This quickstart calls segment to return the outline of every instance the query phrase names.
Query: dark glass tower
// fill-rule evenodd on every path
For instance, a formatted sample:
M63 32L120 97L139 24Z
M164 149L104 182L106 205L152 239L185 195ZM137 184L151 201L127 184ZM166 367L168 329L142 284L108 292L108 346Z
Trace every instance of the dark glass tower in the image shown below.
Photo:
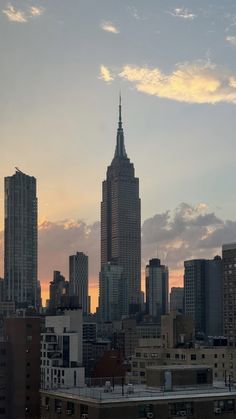
M134 167L127 155L124 143L124 135L122 126L121 107L121 99L120 97L119 110L119 119L115 154L111 164L108 168L106 179L103 183L101 210L101 267L110 262L114 263L122 267L122 275L127 284L127 291L124 304L130 310L134 310L140 302L141 280L141 220L139 190L139 179L135 177Z
M15 301L18 307L37 306L37 208L36 185L36 179L23 173L18 168L14 175L5 178L5 253L4 257L5 285L6 300Z

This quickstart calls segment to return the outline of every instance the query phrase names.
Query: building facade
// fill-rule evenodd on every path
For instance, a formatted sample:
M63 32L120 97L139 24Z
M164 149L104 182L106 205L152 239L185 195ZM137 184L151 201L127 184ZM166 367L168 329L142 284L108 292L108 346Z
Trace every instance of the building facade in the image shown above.
M8 317L5 321L5 334L7 347L6 350L7 356L8 374L7 378L8 380L8 419L25 418L40 419L40 356L40 317Z
M147 313L151 316L156 318L160 321L162 316L168 312L169 281L168 270L166 266L162 265L159 259L155 258L150 260L148 265L146 267L146 303Z
M88 256L81 252L77 252L76 254L69 257L69 292L70 296L78 296L78 300L83 310L83 314L88 314Z
M228 337L229 345L232 346L236 346L236 312L235 308L236 302L236 243L223 245L222 251L223 265L223 311L224 331L224 335Z
M214 387L212 383L212 369L199 366L194 367L189 367L185 369L181 368L174 368L170 372L167 367L160 371L150 370L150 376L147 386L143 385L121 384L113 384L108 380L105 386L84 388L76 391L69 389L66 391L41 391L41 398L42 418L49 419L57 418L59 413L63 417L70 415L83 419L122 419L153 419L157 418L166 419L175 419L181 417L200 419L213 419L217 416L223 419L234 419L236 412L236 392L234 388L230 391L223 386ZM170 378L168 380L174 384L170 390L167 381L160 379L159 383L165 383L165 385L154 388L153 384L157 385L157 379L160 373ZM185 391L180 388L182 385Z
M222 260L218 255L212 260L199 259L186 261L184 263L184 310L185 314L190 316L194 319L196 334L200 336L207 336L222 335L223 331L223 326L222 322L223 316L223 291Z
M184 288L182 287L173 287L171 288L170 297L170 311L177 311L181 313L183 313L184 309Z
M6 300L13 301L20 307L25 307L30 306L37 307L37 213L36 179L23 173L17 168L15 175L5 178L5 228L4 232L5 236L4 275L5 280Z
M113 263L108 263L102 267L102 269L99 275L99 316L101 322L110 322L120 320L121 316L126 312L127 312L126 307L123 306L125 301L125 286L126 282L122 275L122 267Z
M101 268L109 262L113 262L122 267L123 276L127 283L127 289L126 302L130 312L134 312L139 310L140 302L141 280L141 222L139 190L139 179L135 177L134 166L130 161L125 150L123 129L121 115L121 103L120 101L119 112L119 123L117 133L117 137L115 154L111 164L107 170L107 175L102 187L101 220Z
M69 291L69 284L65 279L65 278L61 273L60 271L54 271L53 274L53 281L50 282L49 293L49 310L56 310L57 308L61 306L61 301L63 296L67 296Z
M83 336L83 330L82 326L83 322L82 315L82 310L65 310L62 315L52 316L46 316L44 333L41 334L41 387L47 389L64 387L68 386L73 387L84 385L84 368L82 367L83 357L83 348L82 344Z

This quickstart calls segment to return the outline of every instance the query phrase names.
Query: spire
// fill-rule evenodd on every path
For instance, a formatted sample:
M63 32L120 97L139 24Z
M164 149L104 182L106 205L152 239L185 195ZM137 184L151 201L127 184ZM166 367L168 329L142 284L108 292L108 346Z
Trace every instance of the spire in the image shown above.
M122 124L122 111L121 96L121 92L119 95L119 119L117 133L116 148L114 157L123 158L127 158L127 156L124 143L124 134Z

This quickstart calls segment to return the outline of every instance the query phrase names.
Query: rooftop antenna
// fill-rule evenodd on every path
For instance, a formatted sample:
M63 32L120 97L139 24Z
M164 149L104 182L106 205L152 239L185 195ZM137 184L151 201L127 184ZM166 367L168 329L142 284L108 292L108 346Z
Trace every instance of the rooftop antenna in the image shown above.
M15 167L16 171L23 174L23 172L17 167Z

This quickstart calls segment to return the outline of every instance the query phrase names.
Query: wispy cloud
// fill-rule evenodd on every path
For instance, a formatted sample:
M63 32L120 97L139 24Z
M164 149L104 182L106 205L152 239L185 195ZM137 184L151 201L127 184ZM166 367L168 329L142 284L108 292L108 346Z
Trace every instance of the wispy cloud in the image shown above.
M29 21L31 19L35 17L38 17L43 14L44 10L42 7L31 6L28 10L25 10L19 9L14 6L10 3L9 3L6 8L2 10L2 14L3 12L10 22L25 23Z
M9 4L8 5L5 10L4 8L2 11L7 17L9 21L14 22L23 23L27 22L27 17L26 13L22 10L20 9L16 9L13 5Z
M119 34L120 31L119 30L112 22L107 21L103 21L100 25L101 29L107 32L109 32L115 34Z
M171 14L171 16L180 18L190 20L196 19L197 15L185 8L175 8L175 9L167 13Z
M226 39L226 41L230 43L231 45L236 46L236 36L227 36Z
M102 65L100 67L100 74L99 78L103 80L108 83L114 80L114 77L112 76L110 71L106 66Z
M32 6L30 9L30 14L33 18L33 16L37 17L35 16L41 16L44 12L44 8L40 7Z
M122 78L134 84L137 90L141 92L163 98L174 100L181 102L193 103L197 103L201 104L206 103L213 104L221 102L236 103L236 87L232 80L236 80L236 74L234 74L224 67L215 65L209 61L198 61L191 63L177 64L173 72L169 73L164 73L158 68L154 68L125 65L119 75Z

